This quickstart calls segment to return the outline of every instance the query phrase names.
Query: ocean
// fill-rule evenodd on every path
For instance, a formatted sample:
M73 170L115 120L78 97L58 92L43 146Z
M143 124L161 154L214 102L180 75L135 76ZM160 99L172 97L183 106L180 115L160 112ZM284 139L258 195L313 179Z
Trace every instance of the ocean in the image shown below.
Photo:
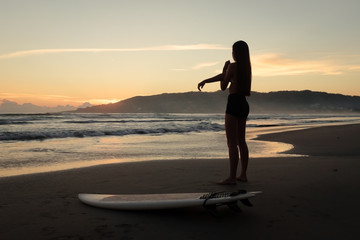
M224 114L218 114L88 114L66 113L53 113L49 114L0 114L0 177L84 167L102 164L142 161L185 159L227 158L226 137L224 131ZM250 114L247 124L247 137L250 154L250 158L266 157L297 156L281 153L293 148L291 144L260 141L254 139L257 135L280 131L327 125L355 123L360 123L360 114L283 114Z

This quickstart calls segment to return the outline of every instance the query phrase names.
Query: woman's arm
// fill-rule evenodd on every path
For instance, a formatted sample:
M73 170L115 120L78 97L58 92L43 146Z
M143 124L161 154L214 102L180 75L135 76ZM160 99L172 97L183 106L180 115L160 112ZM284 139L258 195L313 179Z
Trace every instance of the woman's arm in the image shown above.
M229 63L226 69L226 72L222 74L224 75L223 79L220 82L220 87L222 91L226 90L227 87L231 79L233 73L233 69L234 65L233 64L229 65ZM225 70L225 65L224 68Z
M205 84L210 83L221 81L222 81L223 77L223 73L219 74L211 78L206 79L202 81L198 84L198 90L201 91L201 90L204 86Z
M201 91L201 90L204 86L207 83L220 82L218 81L222 82L224 78L226 71L230 63L230 61L226 61L223 68L223 72L222 73L215 76L211 78L206 79L199 83L198 86L198 90Z

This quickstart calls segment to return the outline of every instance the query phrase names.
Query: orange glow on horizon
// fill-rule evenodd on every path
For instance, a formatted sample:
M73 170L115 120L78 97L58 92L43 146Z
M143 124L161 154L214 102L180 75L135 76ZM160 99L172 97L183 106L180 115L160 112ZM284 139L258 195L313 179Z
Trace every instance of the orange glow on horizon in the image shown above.
M311 60L298 60L289 58L280 53L268 53L266 54L261 54L252 56L252 63L254 67L253 75L256 76L266 77L273 76L283 76L300 75L309 74L332 75L340 75L347 71L357 71L360 69L360 65L354 65L344 64L327 59Z
M79 99L72 97L67 96L51 95L40 95L24 94L20 94L0 93L0 105L5 100L16 103L20 105L31 103L31 104L43 107L49 107L64 106L68 105L72 106L77 107L85 103L89 103L92 105L99 105L113 103L123 100L124 99Z

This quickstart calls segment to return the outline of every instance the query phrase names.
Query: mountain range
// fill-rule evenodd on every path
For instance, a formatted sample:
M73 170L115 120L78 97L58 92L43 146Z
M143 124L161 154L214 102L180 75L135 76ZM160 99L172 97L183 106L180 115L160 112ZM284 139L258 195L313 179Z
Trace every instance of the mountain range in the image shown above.
M30 103L19 104L15 102L4 99L0 101L1 102L0 107L0 113L6 113L10 114L19 113L23 113L27 114L32 113L47 113L56 112L73 111L80 108L93 106L89 103L84 103L80 106L77 107L69 105L59 105L55 107L52 107L40 106Z
M104 105L100 105L78 109L74 112L89 113L224 113L227 99L227 92L217 91L215 92L196 92L174 93L167 93L149 96L138 96L114 103ZM360 96L349 96L338 94L332 94L324 92L316 92L308 90L302 91L283 91L264 93L256 92L252 92L251 96L247 98L250 105L251 113L309 113L346 112L355 112L360 113Z

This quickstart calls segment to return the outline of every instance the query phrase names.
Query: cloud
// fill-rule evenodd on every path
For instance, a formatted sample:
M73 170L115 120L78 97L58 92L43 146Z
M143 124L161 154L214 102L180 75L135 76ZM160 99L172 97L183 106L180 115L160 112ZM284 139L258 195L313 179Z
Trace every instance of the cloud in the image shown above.
M91 53L114 52L135 52L158 51L179 51L202 50L229 50L229 48L223 46L218 44L194 44L190 45L168 45L156 46L140 48L84 48L62 49L40 49L20 51L0 55L0 59L9 59L13 58L30 56L35 55L53 54L64 53Z
M309 60L302 60L294 59L287 57L283 54L277 53L268 53L266 54L252 55L252 61L253 75L258 76L274 76L297 75L313 74L330 75L338 75L342 74L346 71L352 71L360 69L360 65L356 65L341 63L341 59L333 60L329 59Z
M200 63L192 67L192 69L197 70L202 68L211 67L216 65L220 62L207 62L205 63Z
M341 75L348 71L360 71L360 64L356 64L358 60L358 56L334 56L320 59L304 60L292 58L283 53L265 53L263 54L255 54L251 55L253 75L262 77L277 76L284 76L305 75L309 74L332 75ZM174 68L169 70L174 71L186 71L202 69L203 68L216 66L220 62L203 62L187 68ZM218 74L221 70L214 71Z
M173 71L181 71L198 70L204 68L216 66L219 62L206 62L202 63L199 63L191 67L187 68L175 68L169 70Z
M31 99L35 98L44 101L55 100L68 101L72 101L72 102L77 100L77 98L63 95L57 95L41 94L37 94L17 93L12 93L0 92L0 102L2 98L3 99L12 99L16 101L18 100L16 99Z
M173 71L188 71L188 69L182 68L173 68L169 70Z
M348 69L349 70L357 71L360 70L360 65L352 65L354 66L349 66Z
M107 104L119 102L120 101L124 99L88 99L87 101L92 104L95 105Z

